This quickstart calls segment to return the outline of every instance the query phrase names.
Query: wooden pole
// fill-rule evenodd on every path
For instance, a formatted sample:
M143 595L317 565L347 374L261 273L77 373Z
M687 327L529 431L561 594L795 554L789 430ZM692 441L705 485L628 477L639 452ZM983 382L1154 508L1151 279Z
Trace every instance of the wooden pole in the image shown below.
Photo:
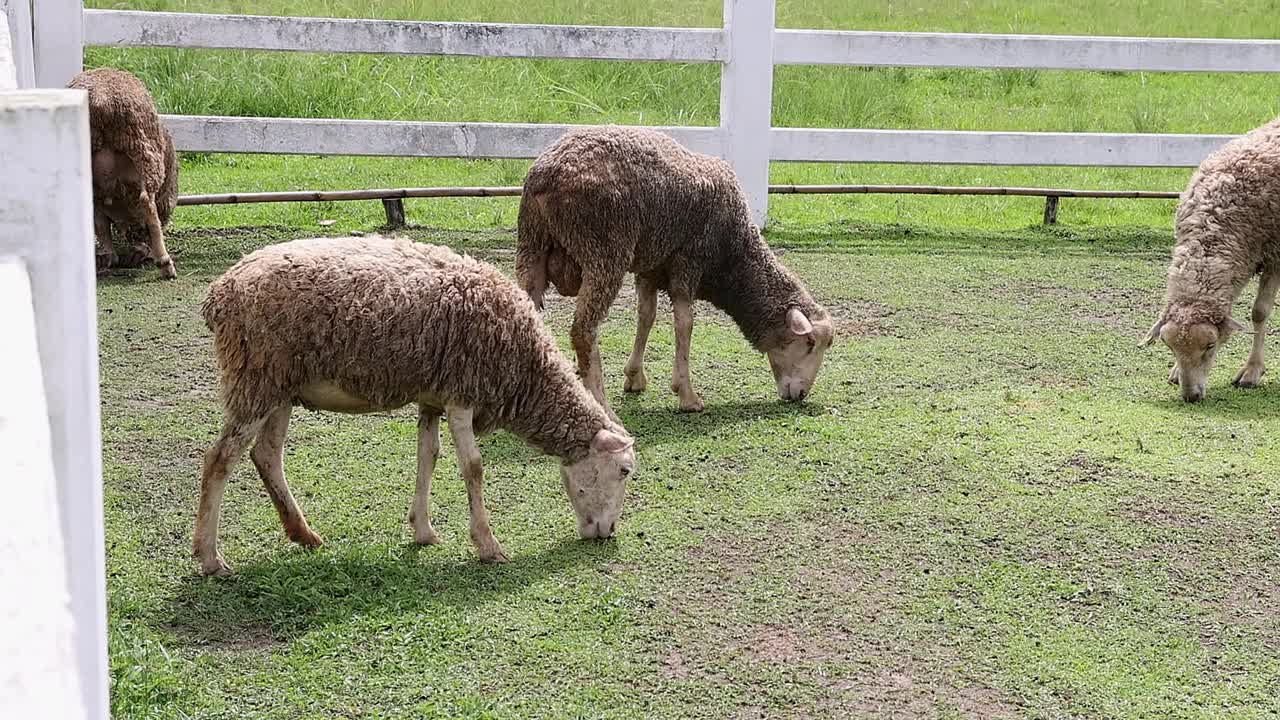
M1059 196L1055 196L1051 195L1046 197L1043 219L1044 225L1052 225L1057 223L1057 214L1058 210Z
M386 214L388 228L402 228L406 226L406 220L404 204L402 199L398 198L383 198L382 201Z
M1050 188L883 185L769 185L768 192L772 194L916 194L939 195L1056 197L1132 199L1177 199L1181 193L1174 191L1101 190L1085 190ZM283 202L307 202L456 197L515 197L521 195L522 188L518 186L500 187L455 187L317 191L311 190L301 191L191 195L179 197L178 202L181 206Z

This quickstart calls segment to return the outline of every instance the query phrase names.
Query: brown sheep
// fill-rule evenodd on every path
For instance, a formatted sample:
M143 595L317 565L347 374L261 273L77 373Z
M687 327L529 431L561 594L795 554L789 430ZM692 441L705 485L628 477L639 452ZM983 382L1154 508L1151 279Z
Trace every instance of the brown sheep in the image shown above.
M111 68L101 68L80 73L67 86L88 92L95 236L104 257L100 265L110 267L116 259L112 233L113 225L121 230L122 238L131 246L140 228L145 231L151 256L164 278L176 278L176 269L165 245L163 231L177 202L178 163L171 136L162 124L153 99L141 81L129 72Z
M1253 346L1245 364L1232 383L1241 388L1257 387L1265 370L1263 358L1267 324L1280 284L1280 119L1276 119L1215 151L1203 161L1182 194L1175 221L1176 242L1167 275L1165 308L1143 342L1148 345L1158 339L1171 349L1176 359L1168 381L1179 386L1183 400L1194 403L1204 397L1209 373L1218 352L1232 334L1247 330L1231 316L1233 304L1251 279L1260 273L1258 292L1252 309Z
M639 321L633 350L625 369L625 390L638 393L648 385L642 364L648 336L656 315L656 291L666 291L673 305L676 347L672 386L684 411L701 411L704 404L690 383L688 364L695 300L704 299L728 313L754 348L768 356L780 398L798 402L808 395L835 333L829 313L814 300L801 281L777 260L750 219L747 203L730 166L720 159L688 150L663 134L648 129L608 126L570 130L535 161L525 181L518 222L517 274L521 285L540 309L548 281L563 295L578 296L571 336L581 376L597 400L607 408L598 349L598 326L603 322L627 272L635 273Z
M525 293L492 266L442 247L374 236L299 240L263 248L248 255L212 283L201 310L214 338L225 418L220 436L205 455L193 550L205 575L230 572L217 547L218 512L228 472L252 440L251 457L290 539L308 547L321 544L289 491L283 469L283 444L293 405L353 414L389 410L415 403L419 406L417 484L409 520L419 545L441 542L430 521L429 503L432 475L439 452L439 420L446 414L469 497L471 538L483 560L504 563L508 558L492 532L482 494L483 476L476 436L502 427L561 461L561 476L584 539L612 535L635 458L632 439L585 390Z

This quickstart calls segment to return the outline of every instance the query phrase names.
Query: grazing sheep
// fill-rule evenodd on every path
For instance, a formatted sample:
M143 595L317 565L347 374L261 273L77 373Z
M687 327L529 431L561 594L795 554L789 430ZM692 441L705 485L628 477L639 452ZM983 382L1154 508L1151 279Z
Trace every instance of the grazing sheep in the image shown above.
M1280 118L1222 146L1202 162L1182 195L1176 215L1176 242L1168 271L1165 309L1142 343L1149 344L1160 338L1172 351L1176 360L1168 382L1179 385L1182 398L1189 403L1204 398L1207 378L1219 350L1232 334L1246 329L1231 316L1232 306L1254 274L1260 274L1258 293L1252 309L1253 347L1244 366L1232 383L1241 388L1257 387L1264 372L1263 357L1267 324L1280 283Z
M794 274L777 261L749 217L747 202L728 163L688 150L663 134L645 129L611 126L571 130L536 159L526 179L519 213L517 268L519 282L540 309L548 281L563 295L578 297L571 335L580 373L595 398L607 409L598 346L598 331L628 272L636 274L638 325L632 354L625 368L625 390L638 393L648 385L642 361L655 316L657 291L665 290L672 301L677 352L671 385L683 411L701 411L704 403L691 386L688 365L695 299L705 299L729 314L751 345L768 356L780 398L794 402L806 398L834 337L831 319Z
M205 455L193 550L205 575L230 572L217 547L218 512L228 472L255 437L251 457L290 539L306 546L321 544L289 491L283 469L283 443L293 405L346 413L392 410L414 402L419 406L416 492L409 517L417 544L440 543L430 520L429 503L433 469L439 453L439 419L446 414L468 493L471 537L483 561L506 562L506 554L492 533L482 493L482 466L475 436L502 427L561 460L562 480L584 538L611 536L620 510L626 479L635 465L633 441L588 394L557 347L525 293L493 267L441 247L375 236L300 240L259 249L241 260L211 285L201 311L214 337L225 417L221 435Z
M116 260L112 234L113 225L118 227L131 248L139 230L144 230L152 258L164 278L176 278L176 269L165 245L162 228L167 224L177 201L178 163L171 136L163 126L150 93L139 79L125 71L109 68L100 68L80 73L74 77L67 87L87 90L88 97L91 147L95 237L105 258L98 264L109 268Z

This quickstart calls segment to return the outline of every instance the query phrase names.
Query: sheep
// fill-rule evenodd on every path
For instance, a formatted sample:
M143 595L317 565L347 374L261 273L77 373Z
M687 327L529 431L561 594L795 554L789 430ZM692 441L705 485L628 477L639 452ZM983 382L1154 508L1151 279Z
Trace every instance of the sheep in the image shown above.
M809 393L834 334L832 319L796 276L776 259L749 218L747 202L728 163L687 149L665 135L648 129L607 126L571 130L541 154L526 176L518 218L517 278L540 310L548 282L563 295L578 297L570 336L581 376L591 393L615 417L605 398L597 332L629 271L636 277L638 324L632 352L625 368L625 392L641 392L647 385L643 354L656 316L656 292L665 290L672 303L677 353L671 383L682 411L699 412L705 405L692 386L688 369L694 301L702 298L728 313L754 348L768 356L779 396L786 401L802 401Z
M1245 389L1257 387L1265 370L1263 358L1267 324L1280 283L1280 117L1268 124L1230 142L1207 157L1193 175L1179 202L1175 224L1175 243L1168 272L1164 310L1143 341L1146 346L1159 339L1174 353L1175 364L1167 380L1180 387L1182 400L1195 403L1205 396L1207 378L1218 352L1232 334L1247 330L1231 316L1233 304L1254 274L1260 274L1258 292L1252 309L1253 349L1232 384Z
M100 267L110 267L116 259L112 233L113 225L120 229L125 241L132 245L139 230L144 230L151 255L163 278L176 278L176 267L166 248L163 231L177 203L178 162L171 136L162 124L152 97L140 80L128 72L111 68L99 68L77 74L67 86L88 92L95 237L101 249Z
M205 454L193 548L203 574L225 575L231 571L217 548L218 515L227 474L255 437L251 457L290 539L306 547L322 544L289 491L283 468L283 442L293 406L347 413L382 411L418 404L416 492L408 517L416 544L439 544L429 507L433 471L439 452L439 420L446 415L468 494L471 538L484 562L506 562L508 557L492 532L482 492L482 465L475 437L502 427L561 461L561 477L583 539L612 536L620 511L627 478L636 464L632 438L586 391L525 293L492 266L444 248L401 239L372 236L297 240L256 250L212 283L200 310L213 336L225 418L221 433Z

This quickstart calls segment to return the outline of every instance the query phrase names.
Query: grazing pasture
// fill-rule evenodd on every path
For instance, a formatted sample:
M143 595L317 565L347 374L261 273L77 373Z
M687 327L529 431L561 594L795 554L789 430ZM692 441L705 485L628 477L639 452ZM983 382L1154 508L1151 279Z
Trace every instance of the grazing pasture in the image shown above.
M197 313L208 283L248 251L282 239L373 230L383 219L378 202L179 208L166 238L180 277L162 284L151 268L105 275L98 289L113 715L120 718L559 718L563 717L1262 718L1280 715L1280 390L1270 375L1256 391L1230 387L1249 342L1235 337L1219 357L1206 402L1187 406L1167 383L1169 352L1136 346L1160 311L1174 202L1063 200L1059 227L1039 227L1039 198L774 197L768 240L835 316L837 335L808 403L779 403L768 367L725 318L700 305L691 363L707 406L701 415L678 414L664 386L674 358L669 307L662 300L648 355L649 392L633 397L620 392L636 317L629 283L602 330L601 349L611 404L637 439L638 463L615 541L579 542L554 462L503 433L482 441L491 522L512 563L481 565L467 537L466 493L446 437L433 488L433 522L445 543L416 548L407 520L415 467L415 412L353 416L295 411L284 461L293 492L327 545L314 551L289 545L250 461L239 463L227 489L220 540L234 577L199 578L190 551L201 458L220 426L210 334ZM144 78L163 112L501 121L716 123L715 68L598 62L444 59L93 49L87 63L121 65ZM1280 113L1273 76L778 68L774 125L1242 133ZM1275 0L1032 3L1003 0L847 3L812 0L779 3L780 27L1274 37ZM527 162L188 155L183 158L182 193L397 186L519 184ZM95 7L508 21L716 26L721 3L399 0L378 3L139 0L89 3ZM774 165L775 182L1002 184L1149 189L1182 188L1191 171L1155 170ZM513 273L515 200L409 200L410 237L467 251ZM550 294L547 319L566 352L572 303ZM1249 290L1234 315L1247 322Z

